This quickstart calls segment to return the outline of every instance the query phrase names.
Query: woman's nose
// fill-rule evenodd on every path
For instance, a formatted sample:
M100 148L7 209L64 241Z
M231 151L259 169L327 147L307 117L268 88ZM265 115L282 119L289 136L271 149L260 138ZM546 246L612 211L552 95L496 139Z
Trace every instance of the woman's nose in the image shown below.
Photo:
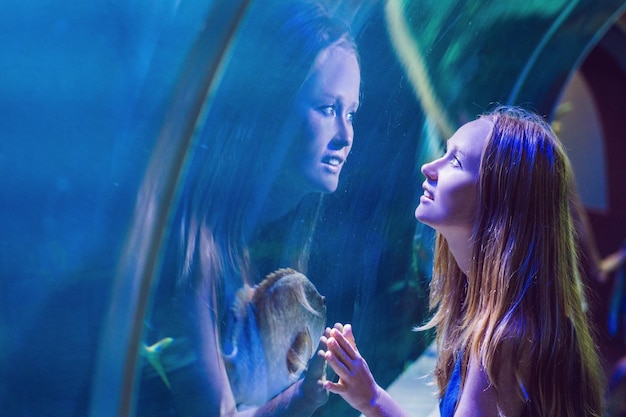
M344 117L337 117L336 120L337 126L337 130L335 140L338 144L344 147L347 147L352 145L354 133L352 123Z
M422 165L421 170L422 174L426 177L433 180L437 178L436 161L438 160L434 160L434 161L429 162Z

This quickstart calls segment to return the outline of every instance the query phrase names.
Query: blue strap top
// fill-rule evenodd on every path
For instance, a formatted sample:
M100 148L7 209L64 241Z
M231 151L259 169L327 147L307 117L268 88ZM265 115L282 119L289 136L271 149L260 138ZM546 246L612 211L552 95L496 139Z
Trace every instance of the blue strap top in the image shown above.
M461 385L461 367L463 359L463 355L459 355L444 394L439 403L440 415L442 417L453 417L456 409L457 403L460 397Z

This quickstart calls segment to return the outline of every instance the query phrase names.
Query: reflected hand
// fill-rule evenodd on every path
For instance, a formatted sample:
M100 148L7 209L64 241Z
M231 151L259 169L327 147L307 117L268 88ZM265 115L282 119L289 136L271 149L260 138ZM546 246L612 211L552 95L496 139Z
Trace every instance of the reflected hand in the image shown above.
M308 367L302 380L300 388L302 396L310 403L318 407L326 403L328 399L328 392L325 390L323 385L326 380L326 362L324 356L320 353L318 355L314 355L309 362ZM320 340L317 350L323 352L322 348L324 347L325 341Z
M325 355L326 360L339 377L337 382L326 381L323 385L328 391L338 394L354 408L365 414L370 409L376 404L381 390L374 379L367 363L357 349L351 326L347 323L345 326L337 325L332 329L327 329L326 344L328 349Z

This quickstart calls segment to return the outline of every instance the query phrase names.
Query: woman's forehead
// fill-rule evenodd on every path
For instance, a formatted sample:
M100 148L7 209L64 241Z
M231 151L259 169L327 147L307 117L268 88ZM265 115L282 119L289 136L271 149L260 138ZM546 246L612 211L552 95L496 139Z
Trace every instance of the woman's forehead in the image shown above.
M452 146L465 155L474 155L480 157L483 148L493 128L493 124L490 120L483 118L479 118L461 126L448 141L448 147Z

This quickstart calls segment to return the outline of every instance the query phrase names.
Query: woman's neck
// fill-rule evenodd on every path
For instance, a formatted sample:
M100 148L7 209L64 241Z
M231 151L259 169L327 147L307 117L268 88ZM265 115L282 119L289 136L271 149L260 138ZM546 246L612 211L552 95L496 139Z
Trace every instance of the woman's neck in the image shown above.
M442 233L446 239L450 251L460 269L465 275L469 277L471 262L471 232L467 231L461 232L457 231L454 233L448 233L447 235Z
M296 187L291 187L278 183L273 186L269 195L264 204L261 214L261 223L265 224L275 220L283 216L296 207L307 193Z

